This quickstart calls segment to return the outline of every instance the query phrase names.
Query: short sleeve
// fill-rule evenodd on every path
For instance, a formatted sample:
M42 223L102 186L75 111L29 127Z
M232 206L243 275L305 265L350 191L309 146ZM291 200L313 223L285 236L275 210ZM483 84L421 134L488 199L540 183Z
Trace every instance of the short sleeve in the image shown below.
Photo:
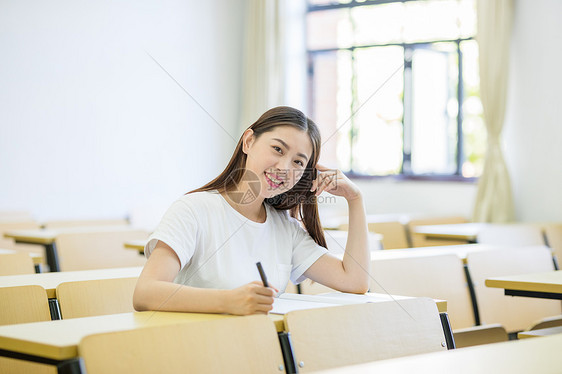
M148 242L145 247L145 255L148 259L158 241L162 241L172 248L179 258L182 268L187 264L193 255L195 250L198 226L198 222L191 208L185 201L179 201L174 202L164 215L161 221L154 232L150 236Z
M290 278L293 283L298 284L307 278L303 275L307 269L323 255L328 253L327 249L317 244L307 231L302 228L298 222L293 218L291 218L291 224L293 227L293 245L292 262L293 266Z

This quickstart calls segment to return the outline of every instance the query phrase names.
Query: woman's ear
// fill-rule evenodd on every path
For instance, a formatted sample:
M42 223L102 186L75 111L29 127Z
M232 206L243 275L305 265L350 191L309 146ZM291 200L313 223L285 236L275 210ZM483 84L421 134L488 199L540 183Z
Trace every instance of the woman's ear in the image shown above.
M251 146L255 139L254 133L252 129L247 129L244 133L242 137L242 149L243 153L247 154L250 146Z

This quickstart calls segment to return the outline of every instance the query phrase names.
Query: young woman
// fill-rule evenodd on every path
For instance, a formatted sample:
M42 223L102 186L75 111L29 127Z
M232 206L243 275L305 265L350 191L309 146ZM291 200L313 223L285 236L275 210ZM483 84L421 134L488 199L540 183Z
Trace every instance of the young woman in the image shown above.
M170 207L146 245L145 252L148 259L138 281L134 294L134 307L138 310L147 310L242 314L266 313L271 310L276 292L283 292L289 279L296 284L307 278L343 292L362 293L367 292L369 260L365 212L361 191L340 171L327 169L317 164L321 146L320 134L316 125L301 112L289 107L278 107L269 110L244 132L226 169L215 179L204 186L183 196ZM319 217L316 197L324 191L346 198L349 209L349 233L343 261L328 253ZM264 287L256 267L258 261L262 263L270 287Z

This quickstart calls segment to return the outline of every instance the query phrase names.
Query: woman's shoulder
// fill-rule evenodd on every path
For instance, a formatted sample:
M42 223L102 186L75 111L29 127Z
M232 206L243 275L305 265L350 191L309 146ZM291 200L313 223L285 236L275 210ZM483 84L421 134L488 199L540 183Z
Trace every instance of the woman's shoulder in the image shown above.
M175 204L179 204L187 208L193 209L195 211L200 211L205 208L215 208L221 204L221 198L220 194L216 191L199 191L185 194L176 200Z

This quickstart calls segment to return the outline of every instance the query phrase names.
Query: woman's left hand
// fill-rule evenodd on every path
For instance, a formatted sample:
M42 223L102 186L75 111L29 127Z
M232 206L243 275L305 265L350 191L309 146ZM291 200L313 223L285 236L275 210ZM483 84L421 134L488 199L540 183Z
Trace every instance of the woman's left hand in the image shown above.
M354 200L362 196L358 187L341 172L341 170L333 169L329 169L317 163L316 168L318 172L317 178L313 181L311 191L316 191L315 195L318 196L324 191L325 191L334 195L343 197L348 201Z

